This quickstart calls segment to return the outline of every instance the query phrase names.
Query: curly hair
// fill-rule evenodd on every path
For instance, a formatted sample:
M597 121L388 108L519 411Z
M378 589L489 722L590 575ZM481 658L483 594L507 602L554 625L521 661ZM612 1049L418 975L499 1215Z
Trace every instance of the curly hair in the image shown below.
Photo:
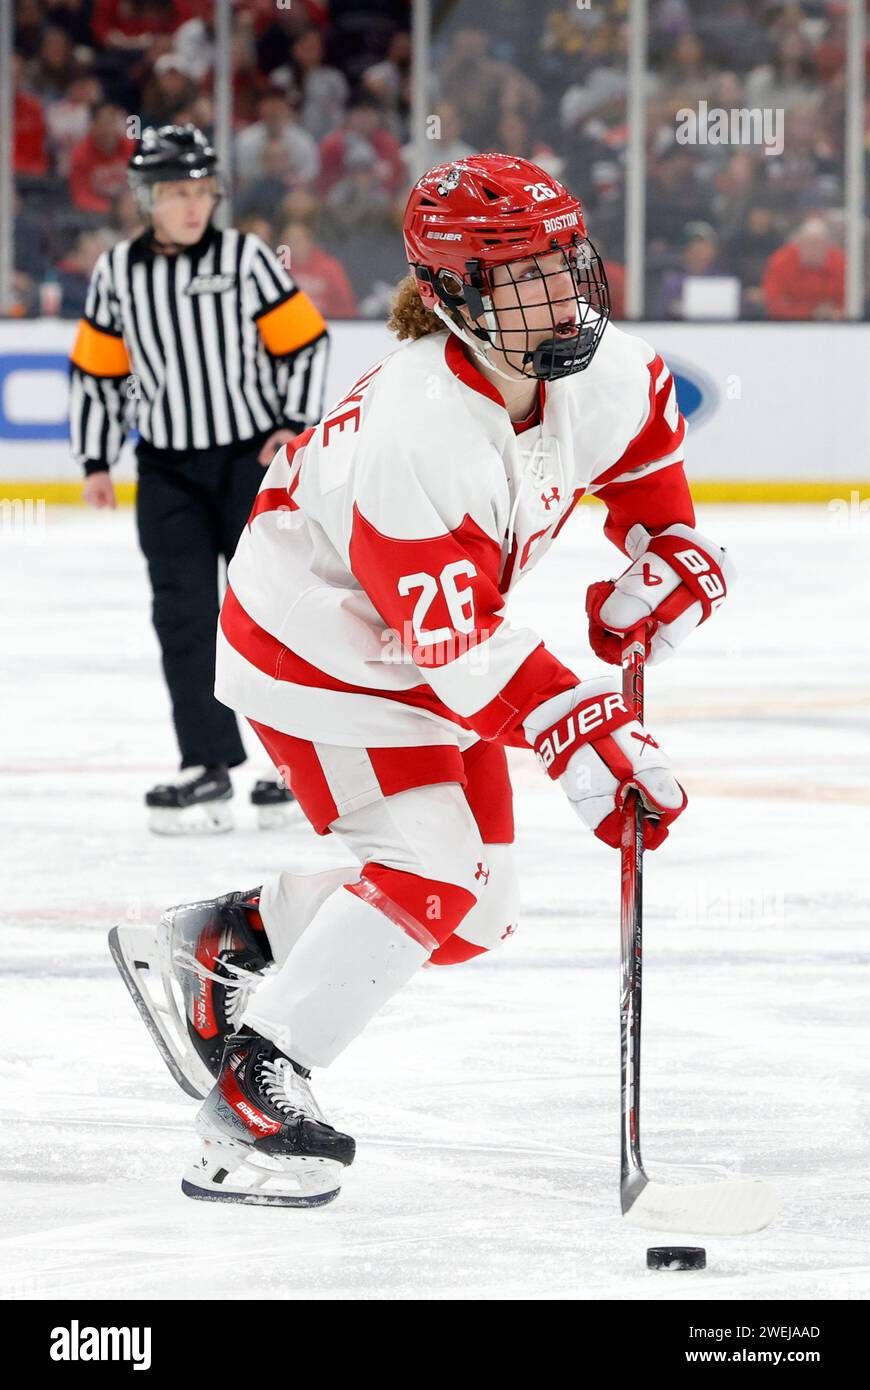
M434 332L442 331L445 326L438 316L424 306L419 294L414 277L408 274L399 284L393 301L391 314L386 327L401 340L408 338L418 339Z

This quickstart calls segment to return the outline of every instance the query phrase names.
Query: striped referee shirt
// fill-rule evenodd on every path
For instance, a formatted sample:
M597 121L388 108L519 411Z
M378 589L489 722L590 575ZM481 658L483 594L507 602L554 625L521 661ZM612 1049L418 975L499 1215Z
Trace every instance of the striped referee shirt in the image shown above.
M135 423L142 438L154 448L171 452L225 445L284 427L298 432L320 420L329 340L325 321L304 292L297 288L270 248L255 234L209 226L199 242L171 256L153 250L150 230L103 253L95 266L71 358L70 428L74 456L87 473L105 470L117 460L128 429Z

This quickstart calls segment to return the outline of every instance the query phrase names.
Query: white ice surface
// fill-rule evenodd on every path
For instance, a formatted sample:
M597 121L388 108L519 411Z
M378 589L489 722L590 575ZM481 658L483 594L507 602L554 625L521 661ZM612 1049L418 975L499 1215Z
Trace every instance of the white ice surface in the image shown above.
M645 1270L645 1246L677 1238L624 1228L618 1208L618 856L586 834L529 755L512 755L525 916L502 952L460 968L425 970L315 1086L329 1117L358 1137L358 1158L333 1206L305 1213L192 1203L180 1194L180 1172L196 1148L190 1125L195 1105L174 1087L112 966L104 940L113 922L151 920L168 904L250 886L281 865L311 871L344 858L300 818L288 832L256 833L245 793L260 763L237 773L237 829L232 836L178 841L154 839L144 828L143 790L175 767L175 751L132 514L49 510L43 532L2 544L2 924L4 1045L2 1050L0 1294L14 1298L73 1297L474 1298L867 1298L870 1294L870 1186L868 1182L868 695L868 518L817 508L707 508L698 524L730 546L741 577L728 606L668 665L648 670L647 715L683 776L691 804L666 845L646 862L643 1142L647 1170L660 1181L755 1175L777 1183L783 1214L772 1228L743 1240L709 1240L706 1272L668 1275ZM617 572L621 559L600 536L601 510L582 509L512 601L514 621L535 627L581 675L602 670L584 651L583 595L588 581Z

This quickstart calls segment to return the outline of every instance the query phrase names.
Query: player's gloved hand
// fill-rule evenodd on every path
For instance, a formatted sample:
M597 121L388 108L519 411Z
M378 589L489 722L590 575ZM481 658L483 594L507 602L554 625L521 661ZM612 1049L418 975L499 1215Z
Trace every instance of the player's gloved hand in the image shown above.
M646 728L629 712L622 695L607 677L587 681L542 703L525 720L523 733L550 777L559 782L577 814L605 844L620 847L624 801L631 787L638 789L647 813L644 819L644 845L653 850L666 838L670 824L688 804L686 794L674 777L667 756Z
M625 542L633 564L615 581L602 581L588 586L586 601L590 644L597 657L611 664L620 665L626 632L645 624L646 657L652 662L664 659L723 602L736 574L725 550L686 525L674 524L653 538L639 523L629 531Z

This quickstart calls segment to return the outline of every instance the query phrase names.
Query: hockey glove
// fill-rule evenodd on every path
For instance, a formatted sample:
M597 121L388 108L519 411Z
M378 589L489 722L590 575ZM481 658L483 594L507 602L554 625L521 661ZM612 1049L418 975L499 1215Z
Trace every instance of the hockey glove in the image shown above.
M548 775L559 782L580 819L590 827L598 838L616 848L620 846L624 800L631 787L638 790L647 814L644 818L644 845L653 850L666 838L671 822L684 810L688 798L673 776L668 759L653 736L633 717L610 679L593 679L545 701L530 714L524 724L525 736Z
M589 586L586 599L590 646L601 660L619 666L626 634L636 627L643 630L634 635L645 640L645 656L652 662L664 659L723 602L735 575L724 549L683 524L675 524L653 537L639 523L627 533L626 546L634 561L616 581L602 581Z

